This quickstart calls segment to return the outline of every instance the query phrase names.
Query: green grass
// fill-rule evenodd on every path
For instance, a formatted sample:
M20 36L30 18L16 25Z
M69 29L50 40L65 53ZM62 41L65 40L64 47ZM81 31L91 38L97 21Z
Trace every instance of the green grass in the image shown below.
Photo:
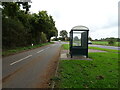
M92 44L102 45L106 45L110 46L107 41L92 41ZM118 46L118 43L120 46L120 43L118 42L114 42L116 43L112 46Z
M120 50L116 50L103 48L95 47L87 47L90 49L103 50L103 51L112 52L120 52Z
M69 44L63 44L62 47L63 49L68 50L69 48Z
M20 47L13 49L2 51L2 56L6 56L14 54L20 52L27 50L33 49L36 48L47 45L52 44L54 43L52 42L48 43L45 43L32 46L22 47Z
M94 49L101 50L109 52L120 52L120 50L107 49L103 48L95 47L87 47L90 49ZM69 44L63 44L62 47L63 49L68 50L69 48Z
M89 58L93 59L92 61L82 60L61 60L59 66L58 71L58 75L54 80L56 83L56 88L118 88L118 75L119 77L118 70L118 53L113 53L112 49L111 52L109 49L109 52L99 53L101 52L93 53L89 53ZM68 45L64 45L62 46L66 46ZM92 49L94 48L92 47L91 47ZM104 50L103 48L102 50Z
M118 86L118 55L115 53L89 53L90 58L94 59L92 61L78 60L64 60L60 61L58 73L59 73L57 81L56 81L58 89L59 88L117 88Z

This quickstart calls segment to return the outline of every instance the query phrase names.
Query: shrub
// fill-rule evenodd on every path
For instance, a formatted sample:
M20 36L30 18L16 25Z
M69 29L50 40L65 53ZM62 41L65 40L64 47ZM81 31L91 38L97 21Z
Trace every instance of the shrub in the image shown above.
M114 38L109 38L108 43L110 45L114 45L116 41L115 40Z
M41 31L40 37L41 43L46 43L47 41L46 34L42 32Z
M2 45L3 43L3 48L14 48L18 46L24 45L25 43L25 32L23 24L17 19L7 18L8 19L4 18L3 17L2 27L3 31L2 29L2 38L3 42Z

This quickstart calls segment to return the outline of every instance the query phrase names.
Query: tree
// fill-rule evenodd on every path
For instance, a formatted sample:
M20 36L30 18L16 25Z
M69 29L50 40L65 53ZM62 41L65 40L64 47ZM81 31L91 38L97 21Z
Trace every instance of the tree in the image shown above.
M2 32L2 36L3 44L2 42L3 46L2 44L3 48L13 48L21 46L24 46L25 44L25 32L24 27L22 23L16 19L7 18L9 19L3 18L2 23L3 21L2 27L3 31Z
M74 41L79 41L79 40L78 36L75 36L74 39Z
M110 45L114 45L116 41L117 40L113 37L112 37L108 39L108 44Z
M15 3L11 2L2 2L3 10L2 11L3 17L8 17L15 18L15 17L17 14L20 8L17 4L18 3L13 2Z
M46 34L42 32L41 31L40 37L41 43L46 43L47 41Z
M6 2L2 4L3 8L2 7L3 12L2 19L3 35L2 33L3 39L2 37L3 43L3 48L13 48L23 46L31 45L33 42L34 46L35 44L44 43L47 41L50 42L51 37L55 36L56 38L58 34L58 31L56 27L55 26L55 22L50 14L49 16L47 12L48 11L40 11L37 13L32 14L28 13L30 6L25 2L16 2L18 3L13 2L7 3L9 2ZM23 8L27 10L25 11L20 9L20 4L22 4Z
M91 41L92 41L92 39L89 35L88 40Z
M22 4L23 9L27 9L25 11L25 14L27 14L29 10L29 8L32 6L27 3L29 2L17 2L19 7L21 3L21 6Z
M61 32L60 30L60 37L61 35L64 40L65 40L66 37L67 39L67 34L68 34L66 30L62 30Z

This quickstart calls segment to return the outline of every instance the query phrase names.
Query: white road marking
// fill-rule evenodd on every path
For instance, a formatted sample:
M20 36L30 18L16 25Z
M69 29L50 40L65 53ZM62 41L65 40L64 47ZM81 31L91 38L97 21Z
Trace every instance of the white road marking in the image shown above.
M39 53L45 50L46 49L51 48L49 47L46 48L41 50L36 53Z
M54 46L56 45L51 45Z
M43 49L37 52L38 53L39 53L45 50Z
M46 47L48 48L44 48L47 49L51 47Z
M13 65L21 61L23 61L23 60L28 58L32 56L33 55L30 55L26 56L26 57L14 62L9 65Z

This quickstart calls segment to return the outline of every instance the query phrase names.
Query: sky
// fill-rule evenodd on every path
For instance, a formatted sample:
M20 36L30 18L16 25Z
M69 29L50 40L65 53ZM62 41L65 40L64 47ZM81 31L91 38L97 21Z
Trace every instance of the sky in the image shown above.
M98 39L110 37L118 37L118 4L119 0L30 0L32 1L31 5L30 12L34 13L38 13L38 11L46 10L48 13L48 15L52 15L56 25L56 27L60 33L61 30L65 30L69 33L71 29L75 26L81 25L85 26L89 28L89 36L93 39Z

